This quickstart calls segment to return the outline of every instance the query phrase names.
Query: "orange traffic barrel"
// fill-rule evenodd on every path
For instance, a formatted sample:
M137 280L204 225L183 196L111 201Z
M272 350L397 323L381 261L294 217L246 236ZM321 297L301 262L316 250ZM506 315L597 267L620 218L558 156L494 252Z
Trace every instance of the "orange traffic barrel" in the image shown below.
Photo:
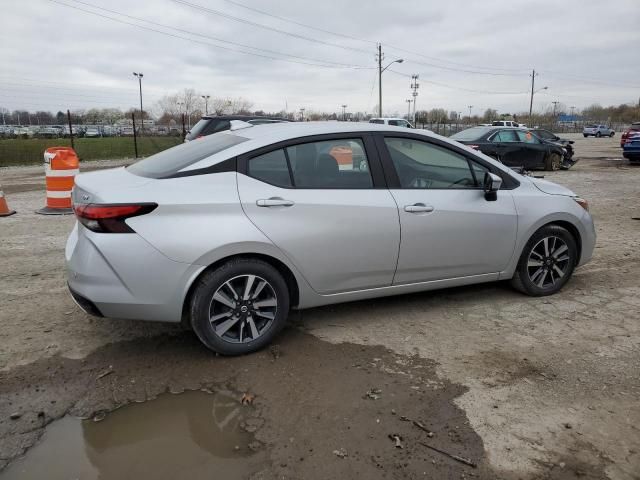
M46 182L46 206L35 213L50 215L60 215L73 213L71 195L74 184L75 177L79 172L79 160L74 150L69 147L52 147L45 150L44 159Z
M0 217L4 217L12 215L16 213L14 210L10 210L7 203L2 190L2 188L0 185Z

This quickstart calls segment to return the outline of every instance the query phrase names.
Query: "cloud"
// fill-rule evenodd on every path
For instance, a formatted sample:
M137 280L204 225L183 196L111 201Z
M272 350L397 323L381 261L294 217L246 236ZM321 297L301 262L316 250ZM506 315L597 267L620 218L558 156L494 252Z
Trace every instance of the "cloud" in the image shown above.
M35 0L4 4L0 18L0 52L3 67L0 73L0 107L52 110L116 106L124 109L138 104L137 82L131 72L144 71L143 97L150 104L165 94L189 87L214 96L243 96L253 101L255 108L273 112L283 108L339 111L342 103L351 111L372 112L377 103L375 42L382 41L386 61L401 57L406 60L392 69L405 75L420 74L421 86L417 102L418 108L442 108L464 112L469 104L478 112L490 107L509 112L528 110L531 68L538 70L537 85L550 87L535 97L534 109L541 110L556 100L583 108L591 103L612 104L637 102L639 93L640 63L630 60L640 44L640 10L636 0L620 0L610 9L576 0L560 2L497 1L469 2L458 0L446 2L364 0L360 1L328 0L317 2L234 0L241 4L321 29L315 30L267 16L225 0L187 0L222 13L216 14L171 0L114 0L109 2L61 0L75 9L47 0ZM388 113L405 112L411 79L389 70L383 74L384 108ZM359 65L366 68L324 68L294 62ZM351 38L333 35L319 30L338 32ZM493 94L481 92L523 92L519 94ZM212 37L254 48L219 42ZM132 17L142 18L154 23L141 22ZM263 57L287 58L290 62ZM129 16L109 13L106 8ZM77 9L91 10L101 17ZM103 17L116 17L121 23ZM250 22L267 25L260 28Z

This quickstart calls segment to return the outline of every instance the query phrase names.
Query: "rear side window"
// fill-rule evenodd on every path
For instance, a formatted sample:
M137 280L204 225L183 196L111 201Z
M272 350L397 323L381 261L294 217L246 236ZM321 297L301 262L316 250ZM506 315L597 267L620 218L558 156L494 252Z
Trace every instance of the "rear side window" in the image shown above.
M514 130L501 130L495 134L491 140L493 142L517 142L518 138Z
M378 119L372 119L368 122L370 123L375 124L384 124L384 120Z
M279 187L303 189L365 189L374 187L369 167L369 161L366 155L363 143L360 139L335 139L325 141L308 143L292 146L255 157L249 160L247 170L248 175L256 179Z
M248 163L248 174L252 177L264 182L281 187L289 188L293 186L290 175L284 150L281 149L252 158Z
M528 143L533 144L540 143L539 141L531 132L527 131L517 131L516 133L520 142Z
M169 177L177 173L184 168L194 164L197 162L248 140L247 138L227 133L220 133L203 139L182 144L156 154L137 162L126 168L129 172L143 177L154 178L164 178Z

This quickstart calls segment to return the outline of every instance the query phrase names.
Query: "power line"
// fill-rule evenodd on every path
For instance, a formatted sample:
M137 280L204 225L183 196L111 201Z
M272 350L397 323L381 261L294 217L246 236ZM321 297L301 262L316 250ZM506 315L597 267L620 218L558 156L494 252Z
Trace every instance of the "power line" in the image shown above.
M184 40L224 50L250 55L267 59L318 67L329 68L346 68L333 65L322 64L292 60L285 58L279 58L241 50L198 40L167 32L113 17L72 5L67 4L57 0L48 0L54 3L90 14L96 16L131 26L150 31L167 36ZM355 65L349 68L364 68Z
M107 12L134 20L146 23L160 27L215 41L232 45L264 52L271 54L279 55L298 59L312 61L324 64L348 68L366 68L368 67L358 66L337 62L314 59L307 57L284 53L231 41L209 35L205 35L200 33L163 24L142 18L129 15L124 13L98 6L79 0L66 0L76 3L84 5L94 9Z
M499 95L519 95L529 93L524 91L519 92L489 91L470 89L466 88L438 82L426 80L420 76L422 82L440 86L453 89L458 90L466 91L474 93L492 94ZM405 73L390 69L387 70L396 74L405 77L410 78L413 76Z
M277 15L245 5L239 2L231 0L225 0L227 2L242 8L283 21L324 33L352 40L368 43L375 45L377 42L370 40L363 39L341 33L331 31L312 26L310 25Z
M240 2L233 0L224 0L227 2L242 8L289 23L313 30L332 35L375 45L377 42L370 40L356 37L333 31L323 29L281 16L277 15L252 7L246 5ZM456 62L426 55L399 47L391 45L385 43L385 47L414 55L427 59L439 62L444 63L482 70L498 70L516 72L524 72L524 69L503 68L495 67L488 67L472 65ZM287 33L280 30L276 29L280 33ZM181 1L179 3L185 3Z
M235 16L213 9L189 2L185 0L172 0L173 2L181 4L197 10L203 11L215 15L249 25L296 38L337 48L359 52L369 55L371 52L367 50L342 45L324 41L319 39L290 32Z

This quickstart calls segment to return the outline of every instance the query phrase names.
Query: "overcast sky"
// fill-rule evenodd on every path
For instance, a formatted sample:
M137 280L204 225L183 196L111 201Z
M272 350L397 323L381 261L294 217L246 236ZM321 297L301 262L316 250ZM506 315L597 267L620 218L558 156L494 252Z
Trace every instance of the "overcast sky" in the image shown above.
M347 104L347 111L373 112L377 102L376 42L383 42L385 64L400 57L405 60L383 73L383 107L386 113L405 113L412 74L420 74L417 109L443 108L468 113L471 104L475 114L491 107L502 113L528 111L531 69L537 70L536 89L548 86L534 97L534 110L541 111L556 100L579 109L596 102L603 105L638 102L640 95L640 0L596 1L578 0L548 1L490 0L478 1L324 0L320 1L268 0L81 0L0 0L0 107L53 110L114 106L124 108L138 105L138 84L131 72L144 72L143 91L145 108L162 96L188 87L213 96L242 96L254 102L254 109L296 111L300 108L332 112Z

